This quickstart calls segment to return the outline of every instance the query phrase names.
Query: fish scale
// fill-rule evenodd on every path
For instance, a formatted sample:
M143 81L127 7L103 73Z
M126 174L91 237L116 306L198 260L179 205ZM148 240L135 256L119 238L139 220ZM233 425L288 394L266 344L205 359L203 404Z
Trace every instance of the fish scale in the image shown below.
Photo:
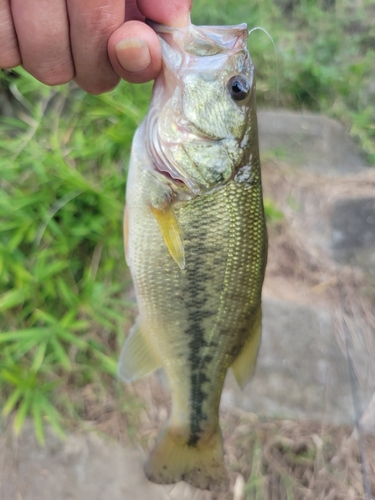
M121 353L119 372L124 380L130 381L145 375L158 367L163 367L168 377L172 398L172 411L167 425L161 433L144 468L151 481L169 483L183 479L200 488L223 490L228 486L228 481L223 462L222 440L218 422L219 403L227 370L231 365L239 385L247 383L253 370L260 341L261 293L266 262L267 242L263 207L254 92L250 92L243 104L233 103L220 82L226 83L234 71L241 69L245 79L252 78L251 62L244 47L246 29L241 25L233 28L233 44L230 52L230 31L223 34L224 43L220 57L224 65L218 78L210 80L207 76L181 79L181 86L194 85L185 92L177 92L167 98L163 97L164 88L155 84L153 99L156 104L165 103L158 113L179 120L178 96L191 99L191 105L207 106L204 129L207 138L202 139L184 116L177 125L163 118L154 139L159 142L154 156L151 141L144 143L157 119L151 104L149 115L134 136L127 187L127 206L125 226L126 251L137 297L139 316ZM173 65L191 56L190 67L194 66L194 60L210 56L194 52L189 37L190 56L173 58L173 50L185 50L177 29L156 26L157 33L171 45L164 55L164 63L177 72ZM190 160L183 165L181 179L169 178L168 171L175 175L180 171L178 161L168 170L168 158L184 158L175 151L179 146L178 133L186 156L191 151L203 151L198 163L189 170ZM233 156L232 175L227 179L220 174L223 170L219 164L215 175L215 153L219 162ZM196 82L202 83L204 99L213 98L209 103L200 103ZM208 27L194 30L194 36L204 35L206 48ZM208 154L203 153L205 141L211 149L213 137L216 145ZM165 164L161 172L154 164L164 158ZM173 145L166 142L171 135L165 127L173 129ZM197 119L203 112L198 107L199 114L189 113ZM216 46L221 38L213 37L212 42ZM221 87L222 102L217 102ZM187 187L196 185L196 193ZM186 126L192 127L188 134L185 130ZM191 141L186 149L184 141Z

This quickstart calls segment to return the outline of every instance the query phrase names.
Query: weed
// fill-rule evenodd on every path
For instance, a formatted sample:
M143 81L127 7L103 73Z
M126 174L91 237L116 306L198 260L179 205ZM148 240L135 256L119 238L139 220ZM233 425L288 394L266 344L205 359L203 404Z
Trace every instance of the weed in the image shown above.
M265 478L263 474L262 467L262 446L260 442L256 439L252 452L252 456L251 471L250 476L246 484L244 489L246 497L246 500L260 500L264 499L265 491L265 487L264 482Z
M129 154L131 138L146 109L150 86L132 87L123 83L114 93L95 98L73 88L50 89L40 85L22 70L17 70L18 79L12 78L9 88L17 103L15 115L2 120L0 202L0 382L6 401L2 411L4 415L16 410L15 429L19 431L26 416L33 415L38 439L43 442L42 420L47 419L58 431L63 409L56 397L55 386L69 376L79 386L92 380L94 371L105 372L115 378L117 368L114 354L123 340L126 301L124 297L129 278L124 261L122 239L122 215L126 173L125 168Z
M283 213L278 209L273 201L268 198L264 198L264 207L266 218L270 221L275 221L275 222L279 221L283 219Z
M279 71L279 86L277 80L275 60L272 45L265 35L259 31L254 32L249 39L249 49L257 71L257 101L262 106L275 106L277 101L281 107L312 110L325 113L342 120L367 154L370 164L375 164L375 106L372 86L375 79L375 13L372 1L365 1L355 8L349 0L334 2L314 0L284 0L257 2L238 1L230 4L224 0L202 0L194 3L192 19L198 24L216 24L246 22L250 28L260 25L266 29L276 42Z

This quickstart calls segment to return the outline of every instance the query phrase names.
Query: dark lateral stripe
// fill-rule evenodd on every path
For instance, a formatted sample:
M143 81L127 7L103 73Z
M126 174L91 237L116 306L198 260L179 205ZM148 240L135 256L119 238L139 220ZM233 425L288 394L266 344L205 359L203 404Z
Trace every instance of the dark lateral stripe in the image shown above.
M209 347L205 339L205 332L203 326L203 320L216 315L216 311L209 308L208 301L212 292L211 287L211 280L213 269L207 268L207 260L204 256L219 255L222 250L208 241L204 218L200 218L186 230L186 241L192 242L192 248L199 242L199 251L187 250L186 277L185 301L188 313L188 325L184 333L190 338L188 345L189 349L189 359L191 370L191 381L190 402L191 406L190 419L190 434L188 442L188 446L195 446L199 440L202 432L202 423L208 418L203 409L203 404L208 396L202 385L209 381L205 373L207 364L213 359L210 355L204 354L205 348Z

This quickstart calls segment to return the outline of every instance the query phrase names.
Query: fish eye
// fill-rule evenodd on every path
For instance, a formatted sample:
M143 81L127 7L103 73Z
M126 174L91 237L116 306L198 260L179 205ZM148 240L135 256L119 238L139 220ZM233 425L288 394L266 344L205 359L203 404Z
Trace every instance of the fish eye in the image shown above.
M240 101L247 97L250 91L250 83L247 78L242 75L236 75L231 78L228 82L227 87L230 94L233 100Z

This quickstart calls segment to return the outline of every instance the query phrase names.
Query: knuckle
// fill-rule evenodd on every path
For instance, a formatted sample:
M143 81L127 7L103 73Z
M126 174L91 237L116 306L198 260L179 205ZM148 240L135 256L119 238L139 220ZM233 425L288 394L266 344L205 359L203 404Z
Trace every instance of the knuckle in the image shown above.
M86 30L89 25L91 30L99 39L103 38L108 39L111 34L116 30L121 23L120 19L117 20L117 16L114 16L112 10L107 6L100 6L86 13L84 26L83 24L82 29Z
M73 65L71 61L58 64L43 64L36 68L27 68L25 65L25 69L31 73L34 77L44 84L50 86L54 86L64 84L70 82L74 77L74 69Z

